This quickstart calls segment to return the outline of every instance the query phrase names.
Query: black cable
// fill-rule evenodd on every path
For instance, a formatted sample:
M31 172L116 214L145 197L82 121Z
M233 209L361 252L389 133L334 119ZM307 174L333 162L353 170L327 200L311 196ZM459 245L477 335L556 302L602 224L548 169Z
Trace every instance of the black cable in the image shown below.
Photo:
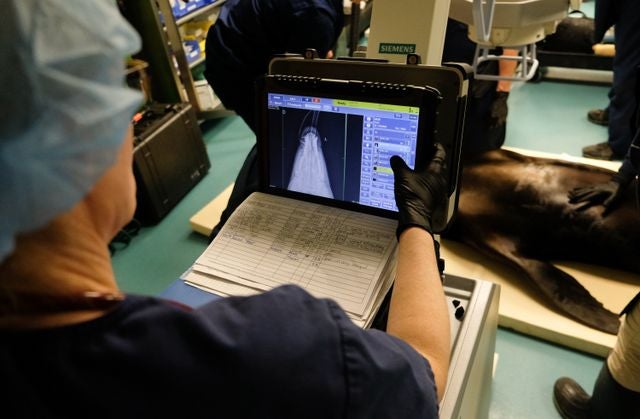
M138 235L141 229L141 222L133 218L126 226L121 229L111 241L108 246L111 256L113 256L117 251L122 250L128 246L133 238Z

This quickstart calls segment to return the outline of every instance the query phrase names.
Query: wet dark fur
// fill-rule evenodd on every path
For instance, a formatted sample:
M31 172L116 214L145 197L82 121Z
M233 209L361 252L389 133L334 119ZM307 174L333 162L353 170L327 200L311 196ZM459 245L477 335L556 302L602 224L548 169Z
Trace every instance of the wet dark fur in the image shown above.
M616 333L619 324L617 315L607 310L582 286L571 276L556 268L548 260L559 260L583 262L640 273L640 212L635 205L635 183L627 190L619 208L605 218L601 217L603 206L596 206L584 211L577 211L578 205L569 204L567 194L571 188L605 182L610 179L612 172L591 166L555 160L529 157L505 150L494 150L469 159L465 162L458 211L453 227L445 237L466 243L522 271L556 310L590 327L610 333Z

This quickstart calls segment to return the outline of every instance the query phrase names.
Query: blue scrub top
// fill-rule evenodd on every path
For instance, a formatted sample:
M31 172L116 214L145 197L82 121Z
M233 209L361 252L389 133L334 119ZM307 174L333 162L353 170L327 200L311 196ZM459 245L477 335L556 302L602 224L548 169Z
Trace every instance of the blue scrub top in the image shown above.
M3 378L2 413L8 417L96 417L343 418L437 418L436 392L432 371L427 361L402 341L380 331L359 329L333 301L315 299L297 286L285 286L257 296L220 299L193 311L151 297L129 296L115 309L101 318L81 324L42 330L20 331L0 331L0 374Z
M267 73L270 60L275 54L292 53L302 53L308 48L315 48L323 58L329 50L334 47L344 24L343 7L343 0L229 0L223 5L219 18L209 30L206 42L206 64L205 75L209 83L227 108L235 110L245 121L254 132L256 131L254 82L259 77Z
M225 61L228 66L242 68L251 73L263 74L267 72L267 65L273 54L281 54L285 52L302 53L307 48L312 47L317 49L320 55L324 56L335 43L342 29L343 23L343 0L229 0L224 4L217 22L209 29L206 51Z

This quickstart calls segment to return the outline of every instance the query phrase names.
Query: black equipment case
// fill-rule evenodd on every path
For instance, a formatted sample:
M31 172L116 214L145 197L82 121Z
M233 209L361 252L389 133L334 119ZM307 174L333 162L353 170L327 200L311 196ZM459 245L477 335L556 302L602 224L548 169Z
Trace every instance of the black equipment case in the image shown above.
M169 213L186 194L198 183L211 167L194 109L188 102L168 105L153 104L141 111L140 116L134 123L134 173L137 185L137 198L138 204L135 217L143 224L151 224L156 223Z

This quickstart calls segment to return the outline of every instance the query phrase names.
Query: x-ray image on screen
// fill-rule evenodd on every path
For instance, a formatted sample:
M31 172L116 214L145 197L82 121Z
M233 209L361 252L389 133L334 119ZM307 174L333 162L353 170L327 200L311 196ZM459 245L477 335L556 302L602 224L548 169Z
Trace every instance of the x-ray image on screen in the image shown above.
M308 111L299 130L299 142L297 151L294 158L292 171L287 189L293 191L305 193L328 198L334 198L331 188L329 178L327 167L322 148L322 139L317 127L319 112L315 111ZM324 142L329 141L324 136Z
M271 183L290 190L330 198L358 202L359 188L362 117L336 113L288 108L270 111L270 134L271 142L277 139L279 145L271 144L270 153ZM347 141L347 134L351 130L355 135L351 137L351 142Z

